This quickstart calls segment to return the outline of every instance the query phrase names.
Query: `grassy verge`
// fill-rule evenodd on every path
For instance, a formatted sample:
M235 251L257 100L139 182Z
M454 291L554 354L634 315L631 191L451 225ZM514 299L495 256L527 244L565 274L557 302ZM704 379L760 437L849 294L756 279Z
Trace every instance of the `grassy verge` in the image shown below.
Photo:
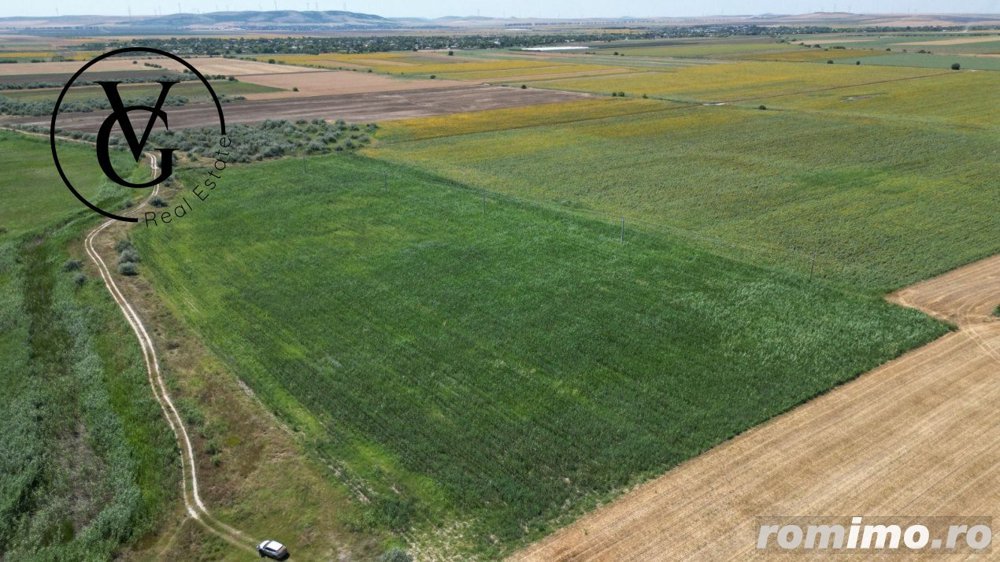
M0 480L0 549L9 559L82 560L111 558L124 544L134 542L153 529L172 499L179 474L174 442L149 391L139 350L100 282L77 271L67 250L85 224L78 221L56 230L5 243L0 253L1 282L3 298L0 345L4 349L0 380L8 390L0 400L6 413L0 445L5 449Z

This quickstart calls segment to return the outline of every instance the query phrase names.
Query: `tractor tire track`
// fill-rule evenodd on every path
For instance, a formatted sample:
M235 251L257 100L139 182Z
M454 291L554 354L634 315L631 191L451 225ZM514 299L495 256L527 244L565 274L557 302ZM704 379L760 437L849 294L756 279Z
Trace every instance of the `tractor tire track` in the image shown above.
M201 498L194 449L183 419L170 396L161 372L159 360L152 339L140 317L116 283L107 265L95 246L95 239L117 220L107 220L86 235L84 246L86 252L99 271L105 286L122 312L139 341L146 367L148 378L153 394L178 442L182 463L182 494L187 514L208 531L232 545L245 551L255 553L254 542L244 533L214 518ZM154 176L158 169L155 156L147 153ZM143 204L147 203L160 192L158 185Z

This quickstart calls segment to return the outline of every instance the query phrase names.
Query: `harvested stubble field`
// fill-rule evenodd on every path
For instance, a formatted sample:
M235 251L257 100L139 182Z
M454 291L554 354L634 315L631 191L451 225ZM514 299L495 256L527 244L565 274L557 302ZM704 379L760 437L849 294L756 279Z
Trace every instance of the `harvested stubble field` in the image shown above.
M280 93L278 89L250 83L233 81L213 81L212 86L218 96L245 96L253 94ZM35 89L0 91L0 95L26 102L48 102L53 106L62 88L41 88ZM211 101L210 92L199 82L187 81L171 86L170 95L188 99L192 103L207 103ZM157 98L162 88L157 84L121 84L118 89L124 100L143 98ZM94 99L107 100L101 85L74 87L67 91L64 102L81 102Z
M297 66L292 66L280 64L270 64L253 60L216 57L188 57L184 59L203 74L208 75L242 76L249 75L299 73L316 70ZM152 61L174 71L182 72L185 67L173 60L156 57Z
M995 257L898 292L893 300L958 324L960 330L902 357L787 414L766 423L648 483L512 557L517 561L604 560L749 559L755 555L757 515L842 517L849 514L970 515L1000 517L1000 448L996 447L1000 424L995 405L1000 396L995 378L1000 370L1000 320L989 315L1000 301L1000 257ZM935 559L968 559L969 551L947 556L937 551ZM860 555L839 554L848 559L871 558L871 552ZM802 552L787 558L800 560Z
M485 81L540 74L575 74L619 69L617 67L566 63L543 59L506 57L486 58L482 57L440 56L429 57L425 54L415 53L393 53L352 55L331 53L319 55L275 55L271 57L283 64L313 66L328 68L348 68L371 69L380 73L416 77L434 76L447 79Z
M0 64L0 76L30 75L39 74L57 74L70 76L80 69L83 63L76 61L61 62L26 63L16 64ZM118 72L149 71L148 67L143 66L141 62L136 65L131 64L133 59L117 58L110 58L102 61L93 67L93 72Z
M247 99L277 99L308 96L388 92L429 89L443 89L468 85L463 83L449 80L409 79L402 79L379 74L363 72L312 70L302 73L263 74L245 75L240 77L240 81L275 88L282 88L281 92L248 95Z
M248 101L225 106L226 122L231 124L260 122L269 119L299 120L316 118L330 120L341 119L354 122L366 122L439 115L465 111L472 111L579 100L583 96L574 93L534 89L525 90L464 84L460 87L292 98L282 95L277 99ZM177 129L200 127L218 121L214 104L191 104L170 110L170 127ZM107 115L91 113L72 113L59 115L58 127L70 131L78 130L91 132L99 128ZM0 122L47 127L50 121L37 117L5 117Z

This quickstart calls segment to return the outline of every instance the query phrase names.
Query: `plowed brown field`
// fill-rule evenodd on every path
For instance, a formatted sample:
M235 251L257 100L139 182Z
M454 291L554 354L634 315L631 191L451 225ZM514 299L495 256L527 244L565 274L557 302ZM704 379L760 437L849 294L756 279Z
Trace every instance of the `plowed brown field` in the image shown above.
M513 560L739 560L761 555L755 548L758 516L898 516L986 515L1000 521L1000 324L991 314L1000 301L1000 255L897 292L890 299L957 324L959 330L914 351L734 439L641 486L547 538L513 555ZM837 554L852 560L861 555ZM800 560L802 551L787 555ZM953 554L964 559L970 551Z

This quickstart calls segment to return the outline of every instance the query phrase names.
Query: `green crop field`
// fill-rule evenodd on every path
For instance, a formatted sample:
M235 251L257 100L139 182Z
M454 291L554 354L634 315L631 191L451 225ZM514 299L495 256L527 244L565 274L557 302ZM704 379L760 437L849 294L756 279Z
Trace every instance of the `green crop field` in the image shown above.
M847 34L593 41L589 49L564 52L450 48L368 53L375 36L347 49L301 48L308 37L265 38L277 53L260 55L256 37L224 49L267 61L384 73L395 77L493 81L497 98L537 88L588 93L568 101L387 121L365 127L307 119L234 125L221 181L208 203L166 225L125 227L140 274L122 283L160 348L164 377L190 433L208 510L247 537L286 540L296 558L405 560L399 546L421 559L490 560L509 554L656 475L948 332L948 325L885 300L885 293L1000 252L1000 111L996 40L983 34L858 32ZM52 166L47 139L0 131L0 383L10 390L1 396L0 560L235 559L243 555L182 514L177 445L149 389L140 351L119 311L81 253L81 237L99 221L66 190ZM102 181L92 147L61 142L61 161L87 196L112 209L127 206L131 193ZM212 155L194 149L205 130L173 135L181 165L156 205L168 212L213 168ZM53 102L58 89L5 91L20 106ZM217 93L231 97L275 90L236 81L217 81ZM122 85L126 100L156 96L155 84ZM207 99L198 84L180 83L173 92L196 103ZM97 87L80 87L69 101L103 100ZM146 174L126 153L115 153L116 168ZM181 37L163 42L206 49Z
M798 35L795 40L812 45L820 44L824 49L840 45L849 48L875 49L882 51L888 49L896 53L905 51L912 53L923 50L936 54L1000 54L1000 34L986 32L970 33L886 33L875 36L868 34L844 33L829 35Z
M861 59L863 64L870 65L898 66L943 69L950 69L953 63L957 63L964 69L995 71L1000 71L1000 58L995 57L927 54L907 53L884 53L877 56L872 56Z
M33 137L6 131L0 131L0 169L4 170L0 178L0 200L4 201L0 208L0 242L53 223L72 214L89 213L64 185L52 163L52 156L47 138ZM100 197L102 173L97 165L94 149L85 145L67 142L60 146L59 154L64 170L85 197ZM118 170L128 170L129 159L122 154L118 154L115 160Z
M880 297L844 292L807 278L749 266L697 249L678 237L628 229L622 244L618 226L489 194L415 170L359 156L338 156L259 163L227 170L226 182L239 187L203 209L204 216L163 229L137 229L133 236L158 292L263 399L347 477L367 484L367 525L427 532L460 543L460 551L495 557L622 490L942 333L942 326L918 313L888 305Z
M764 100L778 96L848 87L854 85L877 84L895 81L915 79L950 72L946 69L939 70L847 65L818 65L795 62L742 62L688 67L669 71L653 71L603 77L599 76L532 82L532 87L537 87L608 94L620 91L633 96L646 95L691 102L715 102L749 100Z
M111 560L122 545L135 542L151 531L175 499L172 491L178 486L174 441L150 392L138 345L101 283L81 273L79 234L97 221L64 188L51 166L48 142L4 133L0 137L2 219L9 230L0 237L0 384L5 390L0 396L0 449L0 552L8 560ZM62 152L66 166L95 168L92 149L66 144ZM124 203L122 194L106 200Z
M755 100L739 107L665 106L662 112L538 126L515 126L508 130L469 134L457 117L455 137L443 136L449 126L441 122L433 139L408 141L405 124L369 154L435 171L451 179L522 198L612 220L622 216L649 229L682 233L705 247L760 264L816 274L864 291L882 293L1000 251L997 199L1000 166L996 157L999 112L991 97L998 85L995 73L947 73L941 76L840 87L829 86L856 69L812 79L799 63L779 63L779 87L790 93L765 100L771 109L759 111ZM708 88L689 79L670 82L664 72L664 88ZM792 95L793 82L782 77L797 67L803 94ZM771 80L758 76L746 80L759 96ZM738 80L731 81L724 95L739 97ZM409 123L417 131L425 131L420 119ZM718 95L716 88L696 95ZM704 69L680 70L679 75Z

